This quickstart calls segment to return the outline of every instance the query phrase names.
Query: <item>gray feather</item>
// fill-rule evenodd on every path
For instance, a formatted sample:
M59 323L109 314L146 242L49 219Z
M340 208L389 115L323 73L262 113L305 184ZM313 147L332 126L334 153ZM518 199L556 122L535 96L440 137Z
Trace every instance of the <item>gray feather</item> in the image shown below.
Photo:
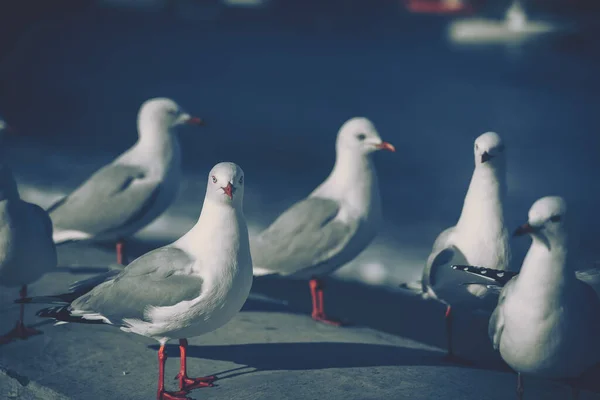
M498 304L491 316L488 325L488 335L493 345L494 349L498 349L500 344L501 336L503 332L504 326L504 319L503 315L502 306L507 295L514 290L515 283L518 276L514 276L510 281L508 281L505 285L500 293L498 300Z
M72 193L54 204L48 210L55 228L62 230L75 230L85 232L93 235L108 234L134 223L151 208L161 188L159 181L146 179L145 173L140 167L118 164L111 164L99 170Z
M114 278L102 283L86 294L75 300L71 306L71 311L103 315L116 325L121 325L124 318L145 320L144 311L150 306L160 307L173 305L196 298L200 295L202 282L200 278L192 274L191 267L195 261L185 252L175 247L165 247L153 251L135 260Z
M322 198L310 197L295 204L281 215L264 231L252 241L252 257L255 266L266 269L275 271L283 275L291 275L305 269L316 269L324 263L338 263L340 267L347 259L335 259L348 245L358 229L359 223L355 222L348 224L343 223L335 219L339 211L339 205L335 201ZM348 255L343 258L351 258L356 255Z

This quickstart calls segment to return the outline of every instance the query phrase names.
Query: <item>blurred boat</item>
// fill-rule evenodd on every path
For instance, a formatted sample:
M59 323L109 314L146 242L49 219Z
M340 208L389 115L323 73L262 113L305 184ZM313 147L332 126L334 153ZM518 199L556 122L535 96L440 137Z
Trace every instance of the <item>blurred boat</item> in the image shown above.
M415 13L442 14L457 14L462 15L475 13L476 9L476 4L463 0L405 0L405 5L408 11Z
M517 43L547 34L557 32L565 29L565 26L549 21L533 21L529 19L526 12L522 6L520 1L516 1L507 9L504 20L481 18L471 18L454 21L449 25L448 32L449 40L455 43L468 44Z

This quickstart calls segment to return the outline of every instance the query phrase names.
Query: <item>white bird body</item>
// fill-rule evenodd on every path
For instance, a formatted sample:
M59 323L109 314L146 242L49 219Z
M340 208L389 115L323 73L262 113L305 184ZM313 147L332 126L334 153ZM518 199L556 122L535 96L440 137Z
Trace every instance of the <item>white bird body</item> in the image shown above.
M308 197L292 206L251 242L255 260L254 275L278 274L300 279L329 274L353 259L367 247L376 235L382 220L381 204L378 181L371 154L378 149L395 150L390 144L382 141L371 122L364 118L352 118L339 129L336 145L336 161L331 173Z
M574 269L569 261L566 231L562 222L567 209L564 200L557 197L546 197L537 201L532 207L528 224L521 228L522 232L531 234L533 240L519 273L504 288L489 325L490 335L494 344L507 364L520 373L531 374L549 378L577 378L589 368L600 362L600 300L591 286L577 279Z
M239 312L249 295L253 280L251 259L247 227L243 213L239 210L206 200L198 223L185 235L172 244L197 258L191 266L190 274L202 279L202 290L199 296L189 301L183 301L173 306L161 307L151 307L146 313L151 322L136 320L126 320L130 328L123 327L122 330L152 337L162 342L172 338L195 337L217 329L227 323L233 316ZM202 243L219 243L219 246L203 246Z
M175 126L185 123L199 123L199 119L193 117L181 110L179 106L170 99L150 99L141 106L138 118L139 140L128 150L112 162L99 170L73 192L50 207L49 212L54 224L54 240L56 244L70 241L89 240L101 241L116 240L132 235L149 224L166 210L173 202L178 192L181 174L181 151L178 139L173 130Z
M493 309L497 301L497 292L490 292L485 285L471 284L462 286L454 282L449 283L449 288L443 288L444 282L436 282L438 274L444 269L451 269L445 251L452 249L454 257L461 257L459 262L501 270L510 269L511 253L508 230L505 225L504 212L504 204L506 196L506 177L504 147L500 138L496 133L488 132L479 136L475 143L475 167L465 199L460 217L456 225L443 231L436 240L423 272L422 283L424 296L438 299L448 304L468 304L477 309ZM438 294L436 283L440 285ZM478 298L485 301L472 301Z
M90 321L97 320L117 326L124 331L154 338L163 344L172 339L194 337L214 330L225 324L241 309L249 294L252 284L252 263L247 226L242 207L243 191L243 170L233 163L219 163L212 169L207 192L199 219L195 225L183 236L172 244L159 248L136 259L117 275L111 274L104 281L98 280L97 285L73 301L67 308L70 316ZM55 308L41 310L41 316L60 318ZM225 184L232 186L231 200L225 198L226 191L222 188Z

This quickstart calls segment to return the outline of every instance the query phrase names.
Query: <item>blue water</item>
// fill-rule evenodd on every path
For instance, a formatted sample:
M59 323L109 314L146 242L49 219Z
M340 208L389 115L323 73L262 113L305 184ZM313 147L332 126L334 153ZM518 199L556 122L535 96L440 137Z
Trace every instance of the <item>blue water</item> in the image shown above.
M21 134L11 142L10 157L24 197L45 205L76 186L92 172L131 145L136 140L135 119L139 105L149 97L168 96L208 122L205 129L184 128L179 134L183 145L185 182L178 200L165 216L141 233L141 237L175 238L189 228L199 213L208 171L218 161L234 161L244 168L247 178L245 210L253 232L263 228L288 206L302 198L327 176L334 162L334 143L338 127L351 116L365 116L373 120L383 138L396 146L397 153L376 154L386 224L374 244L354 262L340 271L341 275L380 284L393 284L417 278L436 235L457 220L473 167L472 142L482 132L496 130L507 142L509 191L508 218L512 228L525 221L529 206L539 197L558 194L567 198L578 234L576 249L585 265L600 257L599 178L600 166L598 47L591 33L550 38L515 46L457 46L446 39L447 18L407 15L388 3L388 8L368 12L338 13L321 7L321 17L295 9L231 11L214 20L215 10L187 12L187 18L164 17L158 14L93 10L48 22L29 38L4 77L4 113ZM517 246L517 257L528 247L527 238Z

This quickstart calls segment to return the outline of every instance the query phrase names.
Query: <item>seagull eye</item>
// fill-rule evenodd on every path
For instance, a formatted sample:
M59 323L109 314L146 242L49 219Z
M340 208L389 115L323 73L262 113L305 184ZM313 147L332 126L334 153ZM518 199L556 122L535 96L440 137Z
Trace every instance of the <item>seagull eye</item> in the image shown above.
M244 176L240 177L239 182L239 183L241 186L244 182L244 177L242 177Z
M474 147L476 151L479 149L478 144L475 144Z
M554 215L556 216L552 216L550 219L551 222L559 222L561 220L561 216L559 215Z
M356 136L359 141L364 141L366 139L366 135L361 133L362 134L359 134Z
M213 183L217 183L217 178L214 176L212 176L212 181Z

